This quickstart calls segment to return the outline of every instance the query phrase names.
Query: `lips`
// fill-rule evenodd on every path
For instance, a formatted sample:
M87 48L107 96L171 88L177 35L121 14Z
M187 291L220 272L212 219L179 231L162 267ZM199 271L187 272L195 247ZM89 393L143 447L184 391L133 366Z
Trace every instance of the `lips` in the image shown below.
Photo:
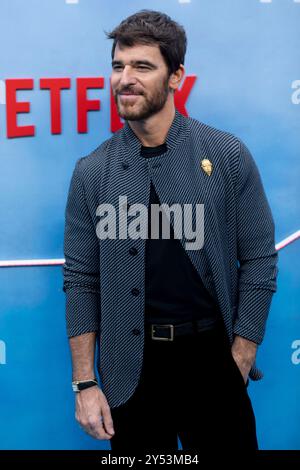
M140 94L139 93L123 92L118 94L120 98L121 101L126 102L131 102L135 101Z
M139 93L133 93L127 92L123 92L118 94L121 96L138 96L141 94Z
M119 95L127 95L134 96L132 95L136 96L137 94L137 96L141 94L142 93L136 92L135 92L132 90L123 90L123 91L116 93Z

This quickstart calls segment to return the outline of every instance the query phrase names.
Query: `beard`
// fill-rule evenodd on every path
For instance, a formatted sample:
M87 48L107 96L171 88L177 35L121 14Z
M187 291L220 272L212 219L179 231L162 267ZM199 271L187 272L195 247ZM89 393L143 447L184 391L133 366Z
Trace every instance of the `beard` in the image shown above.
M146 119L150 117L160 111L164 106L167 100L169 92L169 87L168 85L169 77L166 77L153 93L147 94L141 92L141 96L143 96L141 104L137 104L131 105L130 103L122 104L119 101L119 91L114 96L115 101L117 106L119 116L126 120L133 121L137 121ZM134 91L128 88L121 91Z

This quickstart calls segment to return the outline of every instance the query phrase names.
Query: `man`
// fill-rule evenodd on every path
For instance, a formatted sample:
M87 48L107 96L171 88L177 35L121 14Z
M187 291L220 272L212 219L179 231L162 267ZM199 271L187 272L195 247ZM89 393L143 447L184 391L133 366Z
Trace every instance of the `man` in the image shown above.
M176 450L179 435L183 449L196 450L219 448L251 451L257 449L255 419L247 390L248 376L255 381L262 376L255 364L257 346L262 342L272 295L276 291L277 255L274 245L274 223L257 168L246 146L235 136L181 115L174 107L174 94L183 79L186 36L183 28L166 15L155 11L142 10L123 21L108 37L113 39L111 84L119 115L125 119L125 127L103 143L91 154L77 162L71 182L66 211L64 285L67 301L66 311L73 365L73 387L76 392L76 418L85 431L97 439L110 439L112 450L151 451ZM190 231L179 237L174 221L162 210L163 222L169 221L170 237L164 237L160 223L155 237L150 236L158 227L148 211L146 238L134 231L132 218L138 211L156 204L204 207L204 225L196 226L196 237L204 229L204 243L200 246L188 245ZM94 359L97 344L99 356L97 361L100 381L95 378ZM104 226L112 228L113 236L105 235ZM194 215L188 229L199 219Z

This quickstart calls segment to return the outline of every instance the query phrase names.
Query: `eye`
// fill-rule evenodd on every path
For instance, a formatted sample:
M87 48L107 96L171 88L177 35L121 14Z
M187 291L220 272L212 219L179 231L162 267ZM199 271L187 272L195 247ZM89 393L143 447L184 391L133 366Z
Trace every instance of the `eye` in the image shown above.
M138 70L147 71L151 69L147 66L145 65L138 65L137 68Z
M114 71L118 71L122 70L123 67L120 65L114 65L113 68Z

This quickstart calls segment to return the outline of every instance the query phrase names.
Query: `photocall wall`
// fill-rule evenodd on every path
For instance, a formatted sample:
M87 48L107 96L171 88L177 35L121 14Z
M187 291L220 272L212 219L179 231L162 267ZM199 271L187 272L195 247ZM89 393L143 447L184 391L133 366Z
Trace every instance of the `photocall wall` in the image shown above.
M185 27L188 38L188 49L185 62L186 74L181 88L176 95L176 107L184 114L237 135L247 144L257 162L276 223L276 243L280 254L278 290L273 299L265 339L258 352L258 365L265 373L263 381L250 383L249 389L256 415L259 441L261 449L300 449L299 423L300 419L300 272L299 268L300 240L299 182L300 178L300 38L299 34L300 0L161 0L124 2L120 0L1 0L0 11L0 221L0 449L110 449L109 441L95 441L84 433L74 420L74 397L71 388L71 364L65 328L65 301L62 285L64 211L71 176L76 160L89 153L123 125L116 112L110 92L111 43L104 35L127 16L143 8L165 11Z

